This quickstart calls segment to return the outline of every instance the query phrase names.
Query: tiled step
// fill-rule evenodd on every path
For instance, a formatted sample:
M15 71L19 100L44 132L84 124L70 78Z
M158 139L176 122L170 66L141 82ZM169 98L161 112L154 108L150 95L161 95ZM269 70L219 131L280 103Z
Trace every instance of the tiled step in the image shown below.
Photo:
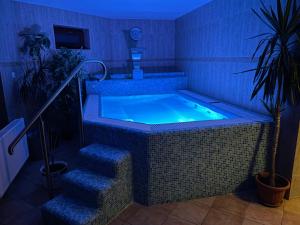
M114 179L105 177L95 173L95 172L88 170L77 169L67 173L63 176L63 180L65 189L65 193L70 196L75 197L84 201L95 207L102 208L105 196L109 196L113 190L113 185L118 182ZM113 194L118 194L117 192Z
M94 144L81 149L79 156L81 167L69 172L62 177L64 190L63 195L59 196L48 202L42 208L42 212L45 223L49 225L105 225L108 221L114 217L132 201L132 172L131 157L129 152L120 150L107 146Z
M126 151L115 148L105 145L96 144L92 144L80 150L80 156L82 159L81 166L88 169L93 170L105 176L113 178L118 178L127 174L128 169L130 169L131 165L130 153Z
M67 197L65 195L61 195L51 200L42 206L42 213L44 220L47 225L88 225L105 224L106 222L105 220L101 221L102 216L100 211L92 207L88 206L84 203L75 199Z

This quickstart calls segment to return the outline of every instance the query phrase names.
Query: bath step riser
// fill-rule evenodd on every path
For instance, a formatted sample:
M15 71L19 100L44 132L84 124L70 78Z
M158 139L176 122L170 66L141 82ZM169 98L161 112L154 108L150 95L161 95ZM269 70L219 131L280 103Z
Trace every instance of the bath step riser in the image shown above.
M83 153L80 153L81 160L80 162L80 166L81 168L85 168L93 171L107 177L114 178L118 179L126 176L127 172L132 165L131 166L131 161L130 157L127 158L117 163L112 161L108 161L104 159L97 158L93 158Z

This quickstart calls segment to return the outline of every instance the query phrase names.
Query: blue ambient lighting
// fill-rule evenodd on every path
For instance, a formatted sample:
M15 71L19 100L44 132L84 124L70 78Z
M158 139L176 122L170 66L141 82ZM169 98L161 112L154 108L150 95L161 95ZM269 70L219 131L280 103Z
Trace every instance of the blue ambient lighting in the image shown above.
M121 19L166 19L173 20L211 1L212 0L190 0L186 1L180 0L108 0L104 1L94 0L89 0L88 2L81 0L50 0L16 0L23 2L40 5L57 8L93 15L110 18Z
M178 94L163 94L161 95L150 95L126 96L102 97L101 101L102 117L127 121L149 124L160 124L175 123L199 121L218 120L227 119L228 117L220 113L214 111L198 103L192 101Z

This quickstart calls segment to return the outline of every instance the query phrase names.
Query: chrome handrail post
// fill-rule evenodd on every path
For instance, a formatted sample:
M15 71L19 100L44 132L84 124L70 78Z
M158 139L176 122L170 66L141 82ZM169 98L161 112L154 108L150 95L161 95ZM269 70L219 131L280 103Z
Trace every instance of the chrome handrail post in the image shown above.
M44 162L45 175L46 177L49 195L51 199L53 196L53 178L50 171L50 167L48 153L47 139L45 129L45 124L42 117L43 114L52 103L71 81L77 74L78 82L78 93L79 97L80 117L80 143L82 147L84 144L84 128L83 123L82 90L81 85L82 81L80 76L78 74L84 65L88 63L99 63L102 67L104 71L104 76L98 81L101 81L105 79L107 75L107 68L103 62L99 60L86 60L77 65L77 67L72 71L70 75L61 85L35 115L31 121L27 125L15 138L9 146L8 148L8 152L11 156L14 153L15 147L19 142L26 134L30 130L34 124L38 121L40 122L40 137L41 143Z
M50 171L50 166L49 162L48 151L46 135L45 128L45 124L43 119L41 115L39 118L40 124L40 137L42 148L43 157L44 161L45 177L46 177L48 192L50 200L52 197L53 199L53 188L52 177Z
M34 124L49 106L57 97L64 89L77 74L82 68L85 64L90 63L99 63L102 67L104 71L104 76L98 81L101 81L105 79L107 75L107 68L103 62L99 60L85 60L80 63L71 73L71 74L62 84L55 92L50 98L41 108L29 123L17 136L8 147L8 152L11 156L14 152L14 148L24 136L31 128Z
M83 117L83 112L82 95L82 87L81 89L82 80L80 76L80 74L77 78L78 86L78 90L79 106L79 128L80 142L80 146L84 146L84 134Z

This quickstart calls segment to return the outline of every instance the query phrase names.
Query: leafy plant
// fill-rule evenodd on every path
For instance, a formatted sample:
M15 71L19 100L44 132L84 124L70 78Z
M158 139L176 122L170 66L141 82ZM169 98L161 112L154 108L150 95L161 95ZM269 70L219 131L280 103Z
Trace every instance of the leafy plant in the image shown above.
M50 121L56 121L56 124L59 124L59 130L62 130L64 134L69 133L73 130L72 126L73 122L76 118L78 110L78 91L77 82L74 78L58 97L53 104L51 108L50 113L47 114ZM52 87L50 88L54 91L58 89L61 85L70 75L73 70L78 64L84 60L84 58L80 52L68 49L63 48L53 53L51 58L48 63L48 67L52 82ZM78 75L83 77L83 73Z
M42 32L41 33L41 28L40 26L35 24L30 27L24 28L23 31L19 32L19 36L24 40L23 44L20 50L24 55L29 54L32 58L37 60L42 61L43 51L49 49L50 45L50 41L46 34Z
M254 69L255 73L254 81L255 85L251 98L252 100L262 89L263 93L264 104L269 112L272 114L275 124L274 138L272 148L272 164L270 176L270 185L275 187L276 160L280 131L281 114L283 107L287 102L296 103L300 93L299 53L300 35L300 7L297 5L296 0L287 0L284 9L281 0L277 0L277 8L276 12L271 6L269 9L261 2L260 13L254 10L253 11L258 18L269 28L270 32L256 36L261 38L253 56L254 57L260 52L258 60L257 67Z
M37 25L33 25L25 29L19 33L19 37L23 40L20 50L24 57L25 64L24 69L24 75L20 81L20 93L24 101L29 104L35 108L41 105L41 103L47 99L49 87L49 82L47 78L48 73L47 72L46 56L47 56L50 45L50 41L45 33L41 32L41 28Z
M40 26L36 25L31 25L33 26L25 28L18 34L22 40L22 45L20 50L24 57L24 74L20 81L20 93L24 101L29 107L26 108L29 117L39 109L47 100L61 85L68 77L72 71L84 58L80 52L67 49L62 49L55 51L50 51L50 41L46 34L42 32ZM63 91L47 111L44 118L52 133L55 131L66 133L66 129L72 130L73 121L76 115L78 104L77 82L74 79Z

